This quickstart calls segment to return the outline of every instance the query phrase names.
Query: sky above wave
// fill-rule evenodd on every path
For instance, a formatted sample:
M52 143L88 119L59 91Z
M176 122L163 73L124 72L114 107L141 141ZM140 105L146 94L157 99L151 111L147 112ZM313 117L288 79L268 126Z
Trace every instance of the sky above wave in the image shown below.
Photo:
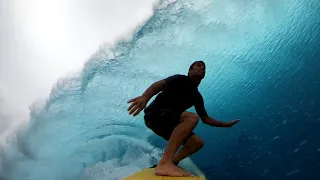
M0 0L0 20L1 24L0 33L0 98L1 104L0 109L2 113L15 119L27 119L29 111L29 105L36 100L46 98L50 92L52 85L60 78L70 73L76 72L81 69L84 63L91 55L95 53L102 44L114 42L118 38L130 34L133 29L153 14L152 9L155 0L120 0L116 1L106 0L93 0L89 1L81 0L71 0L67 1L59 0L52 1L34 0ZM0 122L4 121L4 117Z

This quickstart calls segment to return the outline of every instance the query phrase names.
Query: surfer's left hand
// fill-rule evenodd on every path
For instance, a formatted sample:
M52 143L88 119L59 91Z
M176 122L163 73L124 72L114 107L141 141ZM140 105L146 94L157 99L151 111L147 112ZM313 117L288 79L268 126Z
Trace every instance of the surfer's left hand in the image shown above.
M229 127L231 127L239 122L241 120L233 120L230 122L231 126Z

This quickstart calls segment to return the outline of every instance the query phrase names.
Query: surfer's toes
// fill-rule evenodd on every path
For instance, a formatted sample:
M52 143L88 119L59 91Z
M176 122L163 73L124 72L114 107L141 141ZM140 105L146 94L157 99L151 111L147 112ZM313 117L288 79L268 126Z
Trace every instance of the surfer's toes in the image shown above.
M180 173L184 176L188 177L195 176L193 175L182 168L177 166L177 168L178 168Z
M158 165L155 169L155 175L166 176L183 177L190 177L195 176L190 173L181 168L180 168L173 164L167 164L163 165Z
M155 175L162 176L167 176L180 177L184 176L180 171L179 173L179 169L178 169L172 164L167 164L165 165L160 165L155 168Z
M190 174L192 173L187 172L183 173L183 176L188 177L192 177L194 175Z

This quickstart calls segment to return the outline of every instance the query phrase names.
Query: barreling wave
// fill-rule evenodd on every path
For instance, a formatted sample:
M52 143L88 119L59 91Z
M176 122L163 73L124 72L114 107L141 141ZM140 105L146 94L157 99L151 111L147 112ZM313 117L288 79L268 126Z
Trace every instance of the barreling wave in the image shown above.
M263 133L254 131L267 124L261 123L257 126L256 119L259 114L268 118L269 113L264 113L265 107L272 107L271 97L278 97L284 90L278 89L280 81L284 87L290 87L290 78L302 74L308 76L303 70L308 64L319 65L318 61L304 61L303 56L291 51L304 44L306 48L302 48L299 52L314 57L319 50L317 43L319 39L319 1L278 1L274 0L258 1L234 1L230 0L220 1L203 0L173 1L162 1L156 6L153 16L137 29L129 40L121 40L114 46L107 45L98 50L87 62L82 70L74 76L60 79L53 88L46 102L42 106L32 105L30 116L30 123L16 137L3 155L1 161L1 178L13 180L30 179L64 180L77 179L118 179L138 170L152 165L152 159L148 153L154 147L153 134L144 126L142 113L136 119L127 114L127 102L130 98L140 95L152 82L176 73L185 74L193 61L200 59L205 61L207 66L207 75L200 87L204 97L207 111L216 117L227 119L240 117L248 120L227 136L220 131L212 131L201 125L196 128L197 133L204 136L205 141L225 149L219 138L211 139L220 135L231 143L238 142L239 153L246 154L240 148L248 148L242 140L251 141L250 133L267 138L274 138L272 131ZM215 169L207 159L214 159L209 152L194 158L206 170ZM217 154L224 156L231 150L221 149ZM232 179L227 172L222 171L221 177ZM232 155L232 162L238 163L237 158ZM220 168L216 163L225 163L219 159L214 165Z

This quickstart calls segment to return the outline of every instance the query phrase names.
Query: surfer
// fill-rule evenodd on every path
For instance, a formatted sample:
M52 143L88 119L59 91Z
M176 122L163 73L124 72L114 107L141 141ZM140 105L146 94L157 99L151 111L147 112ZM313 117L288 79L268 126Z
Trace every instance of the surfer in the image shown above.
M205 63L202 61L194 61L189 68L188 75L177 74L158 81L149 86L142 95L128 101L128 103L132 103L128 109L130 115L137 116L144 108L144 119L146 126L152 130L156 134L167 140L168 143L163 155L158 165L155 169L155 175L168 176L192 176L190 173L177 166L180 161L200 150L204 146L204 141L197 135L193 131L200 118L204 124L217 127L231 127L236 124L239 120L235 120L228 122L219 121L208 115L204 106L203 98L198 89L199 84L205 76ZM149 100L156 94L158 94L152 103L147 108L146 106ZM186 111L188 109L194 105L197 114ZM184 146L179 150L179 149L182 144Z

